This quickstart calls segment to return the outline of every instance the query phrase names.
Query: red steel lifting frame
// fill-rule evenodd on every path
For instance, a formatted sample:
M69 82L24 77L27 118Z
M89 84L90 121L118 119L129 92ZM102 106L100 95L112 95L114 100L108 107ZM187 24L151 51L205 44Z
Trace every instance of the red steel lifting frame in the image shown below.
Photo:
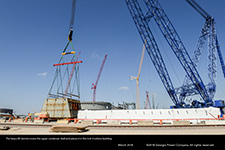
M72 62L64 63L55 64L52 66L55 66L66 65L71 64L82 63L82 61L76 61Z

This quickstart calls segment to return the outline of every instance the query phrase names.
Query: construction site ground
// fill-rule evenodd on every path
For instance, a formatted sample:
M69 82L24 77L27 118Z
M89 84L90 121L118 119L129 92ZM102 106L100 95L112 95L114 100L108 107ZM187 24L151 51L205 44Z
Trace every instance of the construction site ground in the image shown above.
M225 126L211 126L191 127L187 127L189 126L183 127L131 127L122 127L124 126L118 127L97 127L93 126L87 127L87 130L78 133L68 132L52 132L51 127L31 126L11 126L10 129L6 130L0 130L0 135L61 135L59 134L68 135L225 135ZM3 127L3 125L0 126L1 127Z

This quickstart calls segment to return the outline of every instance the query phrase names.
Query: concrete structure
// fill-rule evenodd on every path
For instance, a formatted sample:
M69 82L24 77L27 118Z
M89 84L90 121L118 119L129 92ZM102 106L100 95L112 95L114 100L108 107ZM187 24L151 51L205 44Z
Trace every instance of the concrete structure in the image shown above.
M50 99L46 99L42 108L41 113L42 114L48 114L50 118L76 118L78 113L78 110L80 110L80 102L81 101L68 98L52 98Z
M199 108L179 109L157 109L149 110L151 109L145 110L94 110L93 111L89 110L79 110L78 115L78 119L95 120L99 119L104 120L152 120L154 121L165 120L169 121L174 120L213 120L217 119L220 114L220 112L219 108L216 108L211 107L207 108Z

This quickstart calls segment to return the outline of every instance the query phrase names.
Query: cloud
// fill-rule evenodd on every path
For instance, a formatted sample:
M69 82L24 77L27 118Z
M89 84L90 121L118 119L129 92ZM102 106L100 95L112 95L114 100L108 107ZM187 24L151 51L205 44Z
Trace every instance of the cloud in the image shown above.
M44 73L39 73L36 75L41 76L47 76L48 73L46 72L42 72Z
M118 88L120 90L128 90L130 89L126 86Z
M94 52L91 57L93 58L97 58L100 59L100 56Z

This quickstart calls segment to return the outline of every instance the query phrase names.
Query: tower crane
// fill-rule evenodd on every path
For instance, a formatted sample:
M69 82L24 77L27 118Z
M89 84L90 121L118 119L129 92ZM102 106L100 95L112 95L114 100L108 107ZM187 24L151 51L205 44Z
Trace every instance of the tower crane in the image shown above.
M140 109L140 100L139 85L139 79L142 66L143 62L144 55L145 51L145 45L143 45L143 48L141 58L138 72L138 76L137 77L131 76L130 75L130 80L132 80L136 79L136 109Z
M145 47L165 87L168 94L177 108L183 107L183 103L178 99L178 95L173 85L168 72L165 65L156 42L150 28L148 23L153 18L158 26L164 37L182 66L186 73L192 84L193 89L200 95L203 100L202 107L212 106L213 104L212 98L208 92L206 86L200 76L194 64L178 34L165 12L158 1L159 0L143 0L147 8L147 12L144 14L137 0L125 0L132 17L140 35L143 43L146 41Z
M96 100L96 90L98 83L100 77L105 63L107 56L107 54L106 54L103 61L98 75L95 83L96 84L92 83L92 85L91 89L93 89L93 102L97 101Z

